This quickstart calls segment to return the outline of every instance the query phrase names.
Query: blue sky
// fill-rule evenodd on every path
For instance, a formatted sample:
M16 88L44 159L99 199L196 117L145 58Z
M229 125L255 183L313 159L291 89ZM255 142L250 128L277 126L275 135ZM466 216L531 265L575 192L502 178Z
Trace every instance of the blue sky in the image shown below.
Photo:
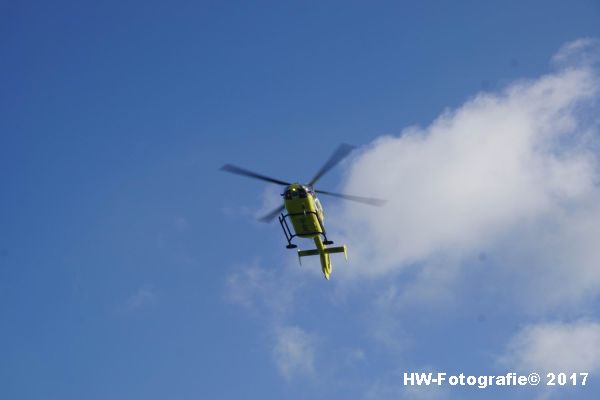
M544 397L598 398L600 373L597 273L586 266L600 260L590 247L559 247L556 243L578 243L598 214L593 206L597 193L597 95L585 92L598 82L586 76L565 76L566 70L588 71L587 61L560 62L555 55L575 40L600 36L600 5L595 1L549 2L376 2L148 2L124 1L100 4L76 2L14 2L0 5L0 183L0 397L27 399L368 398L517 398ZM474 209L465 197L494 210L496 199L527 198L502 212L466 218L458 236L429 227L458 227L445 212L419 219L419 238L411 246L377 240L409 236L419 197L396 204L386 226L377 212L322 198L331 234L350 245L350 264L336 258L331 283L322 280L317 263L296 264L296 256L285 249L279 226L256 223L255 215L277 201L276 191L261 183L223 174L218 167L229 162L284 179L306 181L341 141L361 146L360 151L323 180L321 188L397 198L429 188L456 204L451 217ZM556 364L579 367L576 350L551 359L548 348L564 348L564 341L590 344L592 374L586 389L480 391L470 388L412 391L401 386L401 373L417 369L486 374ZM502 154L522 151L533 164L521 163L491 186L459 186L445 183L478 178L463 174L480 166L458 161L471 160L488 141L474 141L431 123L449 109L447 126L487 127L505 120L495 117L497 109L472 100L484 91L506 110L527 109L522 118L540 126L566 126L548 141L504 114L515 129L550 151L529 153L531 147L507 146ZM549 103L536 94L545 76L556 77L549 90L561 98ZM474 188L508 188L492 196L475 189L471 196L454 195ZM410 126L417 126L418 146L405 139ZM503 92L517 82L526 82L517 95ZM417 149L422 156L399 159L398 153ZM522 187L520 168L529 165L528 184ZM450 162L449 175L439 174L439 161ZM447 145L455 151L447 158L434 150ZM558 341L547 347L540 343L547 333ZM549 301L528 302L531 292ZM566 264L581 273L571 280ZM490 128L488 138L505 138ZM558 248L552 260L540 256ZM477 123L463 126L459 115ZM540 122L535 115L555 110Z

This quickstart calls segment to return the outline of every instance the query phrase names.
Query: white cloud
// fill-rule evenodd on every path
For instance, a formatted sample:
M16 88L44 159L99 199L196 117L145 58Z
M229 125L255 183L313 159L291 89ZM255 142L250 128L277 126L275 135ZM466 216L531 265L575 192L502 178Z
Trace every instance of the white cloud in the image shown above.
M499 360L500 364L512 370L523 372L563 372L567 373L578 372L584 372L595 373L600 371L600 323L591 321L580 320L572 323L543 323L525 327L512 338L507 347L506 352Z
M276 367L283 377L287 380L302 376L312 378L315 367L315 351L317 343L316 336L309 333L300 327L289 323L290 315L295 307L297 293L304 283L301 273L291 268L270 269L260 266L256 263L244 266L228 276L226 283L227 296L230 301L244 308L264 320L267 329L271 331L271 339L268 344Z
M388 199L388 204L380 209L347 203L339 216L338 230L347 237L352 265L342 277L380 277L404 271L415 265L429 265L429 275L439 288L451 282L461 273L464 260L474 258L483 250L505 256L511 260L511 265L502 266L525 280L525 289L558 287L545 306L567 301L575 303L583 297L596 295L600 286L600 270L592 266L600 264L600 252L596 242L600 234L600 201L598 157L595 151L598 143L598 95L600 91L598 72L589 62L577 61L576 54L598 52L596 40L586 40L566 47L559 53L560 69L539 79L514 83L498 94L480 93L456 110L446 111L427 128L409 127L399 135L378 138L353 160L345 185L347 193L364 193ZM425 286L412 288L416 296L431 297L424 270L419 279ZM541 285L530 271L550 270L541 278ZM434 265L444 265L451 272L441 276L441 270Z
M559 50L553 57L552 61L559 66L568 66L574 63L591 65L600 61L600 54L597 50L600 45L600 39L589 37L581 38L565 44Z
M346 215L353 228L363 225L369 236L365 242L373 249L368 252L374 268L365 268L365 272L381 273L430 256L439 251L462 252L483 245L499 233L514 226L524 218L536 218L564 202L583 195L593 187L594 171L591 155L571 144L567 152L556 145L559 140L572 133L577 124L573 113L577 103L589 97L592 78L586 71L573 70L511 87L502 96L480 95L470 101L457 111L444 114L427 129L409 128L401 136L380 138L355 160L346 186L347 191L374 193L390 200L386 208L369 208L348 204Z
M598 243L600 236L600 194L594 193L571 209L561 211L539 223L528 226L523 226L520 232L500 245L497 252L503 252L506 263L501 266L506 270L496 273L507 286L507 292L513 294L526 311L541 312L548 310L562 311L575 310L579 312L591 311L594 299L598 296L600 288L600 247Z
M273 351L273 357L280 373L287 379L297 376L306 375L312 375L314 372L316 340L314 336L308 333L301 328L296 326L283 326L275 329L275 341Z
M302 286L303 280L288 268L268 269L255 263L243 266L236 271L228 275L226 282L226 293L229 300L249 310L256 311L278 323L281 319L293 309L297 290Z

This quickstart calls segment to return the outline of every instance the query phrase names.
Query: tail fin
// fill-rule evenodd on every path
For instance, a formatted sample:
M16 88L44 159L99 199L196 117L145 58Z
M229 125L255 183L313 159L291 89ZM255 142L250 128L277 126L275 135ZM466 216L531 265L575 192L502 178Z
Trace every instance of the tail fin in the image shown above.
M344 253L344 254L346 261L348 260L347 251L347 247L346 245L342 245L342 246L326 248L325 247L324 252L327 254L340 253Z
M323 272L326 279L328 279L331 272L331 263L329 258L329 254L338 253L344 253L346 261L348 260L347 253L347 249L346 245L335 247L326 248L320 241L320 238L318 244L316 239L317 249L303 250L298 250L299 262L301 266L301 258L308 256L320 256L322 267Z
M301 257L311 256L315 256L320 254L318 249L314 249L310 250L298 250L298 255L300 263L301 263Z
M323 252L324 254L343 253L347 262L348 258L347 253L347 246L343 244L343 246L324 248ZM317 249L311 249L309 250L298 250L298 254L300 265L301 263L301 258L308 256L316 256L322 253Z

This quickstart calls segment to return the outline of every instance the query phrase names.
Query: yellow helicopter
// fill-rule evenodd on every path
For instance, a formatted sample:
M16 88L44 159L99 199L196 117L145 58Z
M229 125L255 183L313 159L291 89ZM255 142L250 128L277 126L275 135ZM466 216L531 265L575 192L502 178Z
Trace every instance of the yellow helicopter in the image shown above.
M324 276L328 281L332 270L332 266L329 254L344 253L347 261L347 246L330 247L334 242L328 239L324 225L324 212L321 204L316 194L320 194L338 197L344 199L377 206L383 205L386 201L378 199L362 197L314 189L314 184L350 153L355 147L347 144L341 144L319 171L307 184L292 183L272 178L229 164L224 165L221 170L232 173L265 181L287 187L282 194L284 202L281 206L259 219L263 222L269 222L277 216L288 243L287 248L292 250L298 246L291 241L296 237L313 239L316 249L304 250L297 249L300 262L302 257L319 255ZM288 223L288 219L292 221L293 233ZM287 214L282 213L286 210Z

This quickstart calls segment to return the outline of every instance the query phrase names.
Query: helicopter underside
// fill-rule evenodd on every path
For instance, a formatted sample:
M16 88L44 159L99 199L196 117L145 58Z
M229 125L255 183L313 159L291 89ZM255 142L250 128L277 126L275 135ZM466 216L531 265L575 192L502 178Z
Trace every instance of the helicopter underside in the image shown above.
M303 198L298 198L286 199L284 203L289 217L291 220L296 236L307 238L311 238L320 235L325 235L325 230L323 224L323 212L317 208L315 200L313 196L309 195Z
M316 248L311 250L298 250L299 261L302 257L319 255L323 273L326 279L329 279L332 269L330 257L330 253L344 253L347 260L347 249L345 245L337 247L325 247L334 243L327 238L323 222L323 213L317 200L313 196L309 195L304 198L298 198L286 199L284 204L288 213L280 215L279 220L285 235L288 242L287 248L293 249L298 246L292 243L293 237L312 238L315 244ZM292 220L294 234L290 229L287 219Z

